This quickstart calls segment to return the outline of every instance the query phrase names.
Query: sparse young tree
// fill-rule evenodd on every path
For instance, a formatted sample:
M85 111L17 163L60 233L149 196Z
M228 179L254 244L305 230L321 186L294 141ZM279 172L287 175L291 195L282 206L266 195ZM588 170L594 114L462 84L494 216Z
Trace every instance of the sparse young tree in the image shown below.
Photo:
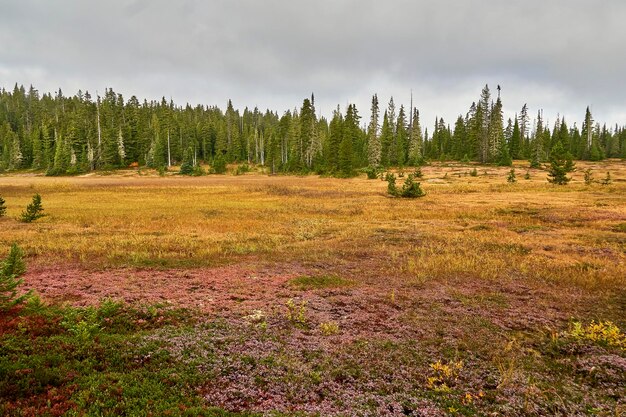
M507 182L511 184L517 182L515 171L515 169L511 169L507 177Z
M7 209L5 200L0 195L0 217L2 217L6 215L6 211Z
M27 300L32 295L32 290L18 296L18 288L24 281L19 278L25 271L25 266L23 260L23 251L15 244L13 244L7 257L4 261L0 262L0 311L5 311Z
M41 201L41 197L38 193L33 196L32 202L28 204L25 211L21 213L20 220L21 221L26 223L30 223L36 220L45 216Z

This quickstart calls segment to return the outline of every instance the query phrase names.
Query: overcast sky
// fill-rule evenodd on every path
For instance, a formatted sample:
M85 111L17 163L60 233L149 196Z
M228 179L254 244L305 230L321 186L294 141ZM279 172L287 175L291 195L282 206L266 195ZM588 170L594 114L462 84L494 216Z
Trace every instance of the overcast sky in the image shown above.
M410 91L429 131L437 114L453 125L456 116L465 112L487 82L494 92L500 83L506 117L511 117L526 102L534 115L540 107L551 123L559 112L570 122L582 120L586 106L590 104L596 121L626 124L626 0L581 0L389 0L385 1L319 0L209 0L205 1L139 0L76 1L64 0L0 0L0 86L11 89L16 82L47 92L62 88L66 95L82 90L102 92L107 86L124 95L152 99L171 96L177 104L192 103L224 106L229 97L237 108L257 106L279 111L301 106L302 99L314 91L318 111L327 116L339 104L355 103L364 119L368 117L371 94L377 93L383 107L393 94L396 104L409 105Z

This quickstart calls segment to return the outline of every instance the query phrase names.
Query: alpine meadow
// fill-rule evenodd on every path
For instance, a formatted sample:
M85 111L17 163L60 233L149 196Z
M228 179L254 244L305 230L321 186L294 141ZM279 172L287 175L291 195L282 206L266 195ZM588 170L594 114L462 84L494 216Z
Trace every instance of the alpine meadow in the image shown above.
M626 106L621 81L626 65L618 46L626 39L626 5L614 0L592 5L562 0L521 4L473 1L305 2L180 2L117 0L88 6L72 0L47 3L6 1L0 14L0 219L0 416L370 417L387 416L626 416Z

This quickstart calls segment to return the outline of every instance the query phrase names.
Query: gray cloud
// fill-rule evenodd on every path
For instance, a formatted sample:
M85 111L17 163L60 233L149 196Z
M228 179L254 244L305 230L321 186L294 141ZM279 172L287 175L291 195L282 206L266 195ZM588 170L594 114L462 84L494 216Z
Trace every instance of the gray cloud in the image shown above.
M512 116L526 101L534 113L541 107L553 121L558 112L573 121L582 119L586 105L592 105L596 119L623 125L626 121L626 84L622 80L626 67L623 45L626 40L626 2L615 0L596 2L575 0L479 1L377 1L332 0L310 1L246 0L182 1L152 0L94 2L90 1L0 0L0 85L11 88L14 82L34 85L43 92L63 88L65 93L111 87L129 97L132 93L142 98L174 97L174 101L223 105L229 97L240 107L257 105L281 111L301 104L302 98L315 91L318 107L327 116L336 105L354 101L364 117L369 113L369 99L375 91L385 103L392 94L398 102L408 105L410 89L429 126L437 114L453 124L455 116L465 112L485 83L502 85L506 116Z

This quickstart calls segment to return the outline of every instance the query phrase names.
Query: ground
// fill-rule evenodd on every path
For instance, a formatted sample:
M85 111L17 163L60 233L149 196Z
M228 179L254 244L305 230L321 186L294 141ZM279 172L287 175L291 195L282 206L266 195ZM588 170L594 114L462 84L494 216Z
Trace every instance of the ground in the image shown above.
M259 173L191 178L134 171L54 179L26 173L0 177L0 194L7 202L8 216L0 219L0 256L16 241L25 251L28 268L22 287L37 291L42 305L4 313L0 354L0 391L6 390L4 412L9 415L121 415L360 415L364 416L513 415L624 415L626 408L626 294L626 164L618 160L591 164L580 162L568 186L548 185L544 170L527 170L525 162L516 163L517 183L506 183L510 168L438 163L422 168L425 197L413 200L387 197L385 181L377 180L263 175ZM34 193L40 193L47 216L29 225L16 220ZM59 340L72 348L52 358L41 353ZM598 182L585 185L582 170L591 167ZM40 365L55 375L33 376ZM114 361L108 352L114 348L124 353ZM612 184L599 184L609 170Z

